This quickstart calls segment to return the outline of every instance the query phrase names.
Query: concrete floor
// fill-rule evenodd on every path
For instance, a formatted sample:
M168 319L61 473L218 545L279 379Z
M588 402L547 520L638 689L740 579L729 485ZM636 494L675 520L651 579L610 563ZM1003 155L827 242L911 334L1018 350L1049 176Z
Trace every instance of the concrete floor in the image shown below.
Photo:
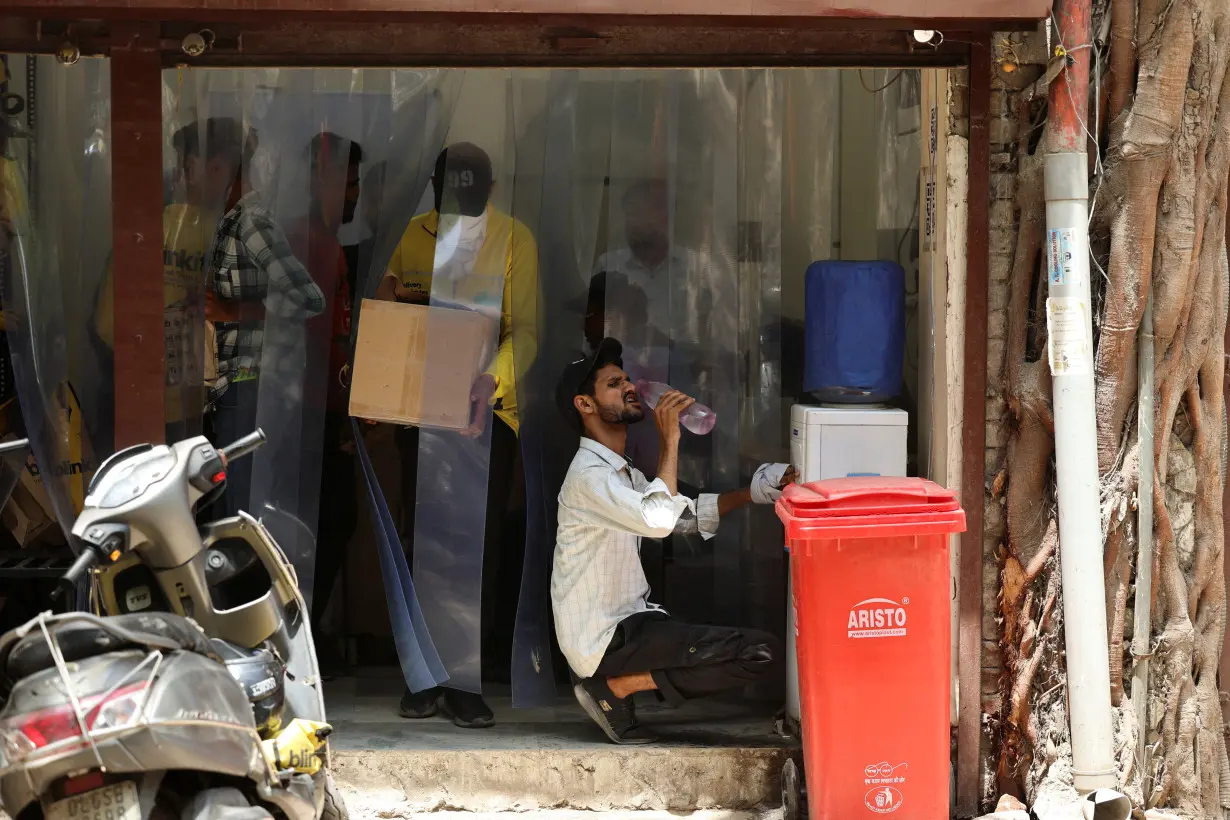
M435 751L459 751L610 748L606 738L581 709L570 692L562 692L553 708L513 709L507 687L495 687L487 701L496 714L496 726L483 730L462 730L443 717L421 720L406 720L397 715L397 705L404 689L400 679L383 672L329 681L325 687L328 716L334 728L332 746L339 750L393 749ZM793 742L774 733L774 707L770 704L743 705L713 701L697 702L676 710L647 695L638 699L638 716L661 740L661 745L675 747L762 748L790 748Z

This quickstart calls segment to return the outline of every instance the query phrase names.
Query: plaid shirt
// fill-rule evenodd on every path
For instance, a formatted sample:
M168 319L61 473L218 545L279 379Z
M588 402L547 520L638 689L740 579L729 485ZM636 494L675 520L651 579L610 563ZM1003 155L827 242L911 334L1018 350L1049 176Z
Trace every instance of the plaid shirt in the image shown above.
M236 302L264 302L267 313L285 317L320 315L326 308L325 297L306 269L294 255L283 232L260 203L258 193L253 191L244 195L219 223L209 257L209 285L220 300ZM219 364L217 381L209 390L208 402L211 408L232 382L257 378L264 338L264 321L219 322L216 326Z

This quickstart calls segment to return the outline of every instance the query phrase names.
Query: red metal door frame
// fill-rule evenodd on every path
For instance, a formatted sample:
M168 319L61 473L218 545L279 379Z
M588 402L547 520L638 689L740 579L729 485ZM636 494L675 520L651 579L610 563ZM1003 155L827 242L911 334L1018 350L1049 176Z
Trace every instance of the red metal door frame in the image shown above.
M112 162L114 309L115 447L120 448L144 442L163 442L165 427L165 374L163 256L162 103L161 56L158 47L158 26L153 24L124 23L113 26L111 49Z
M968 205L961 494L968 527L962 535L959 560L958 649L959 701L956 776L957 795L956 816L966 818L980 815L982 631L983 535L986 482L985 478L990 174L989 118L991 90L991 43L989 38L972 46L970 54L969 101Z

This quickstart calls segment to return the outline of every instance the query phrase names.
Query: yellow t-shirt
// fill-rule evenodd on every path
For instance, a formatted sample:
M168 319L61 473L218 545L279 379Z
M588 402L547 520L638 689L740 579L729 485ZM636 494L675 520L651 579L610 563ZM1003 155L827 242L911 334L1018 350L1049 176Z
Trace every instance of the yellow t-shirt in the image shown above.
M439 216L435 210L411 220L389 263L388 272L397 277L402 285L422 295L424 303L433 296L438 300L470 303L487 301L492 278L503 277L498 351L486 372L495 377L496 387L493 397L496 407L495 413L515 431L519 430L516 394L517 373L524 373L536 355L537 334L536 319L538 296L538 251L532 234L522 222L489 207L485 237L471 273L449 282L434 283L435 255Z
M215 224L193 205L175 204L165 207L163 218L164 295L165 389L166 422L172 423L184 420L186 404L196 413L203 411L205 391L202 355L215 355L206 349L206 330L204 326L205 296L205 257L212 241ZM114 345L114 286L112 265L108 265L95 311L95 331L108 348Z
M29 233L30 229L27 223L29 210L26 200L26 190L17 161L0 156L0 228L5 228L20 237ZM5 330L4 316L0 313L0 332ZM10 253L15 252L11 248Z
M25 205L25 194L18 164L14 161L4 157L0 157L0 223L9 223L17 227L19 218L23 223L27 213Z

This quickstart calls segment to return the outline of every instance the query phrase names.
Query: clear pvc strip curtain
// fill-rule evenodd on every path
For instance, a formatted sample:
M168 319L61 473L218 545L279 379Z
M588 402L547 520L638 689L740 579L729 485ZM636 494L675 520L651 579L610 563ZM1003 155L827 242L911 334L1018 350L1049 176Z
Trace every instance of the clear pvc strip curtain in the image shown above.
M920 180L922 136L921 75L919 71L860 71L864 93L873 96L876 134L876 155L879 161L876 183L876 230L877 258L894 261L904 269L906 284L906 313L903 405L915 420L920 418L919 404L931 388L920 384L919 362L930 345L931 328L924 328L920 322L927 316L918 301L929 296L920 290L920 219L921 191ZM927 468L918 461L919 424L911 424L909 436L908 460L911 476Z
M114 399L110 296L111 242L110 67L106 60L89 59L72 66L61 66L52 57L7 56L8 91L21 99L20 111L10 96L4 103L11 115L0 116L0 242L3 246L5 324L23 420L40 477L61 528L66 535L81 504L90 475L113 446Z
M736 253L739 313L737 366L740 374L738 397L739 479L743 479L763 461L788 461L789 400L784 397L782 313L783 215L787 207L788 168L785 162L789 121L786 116L788 91L796 72L766 71L745 73L738 89L739 142ZM781 526L772 510L760 507L748 510L741 520L731 522L737 544L730 550L727 571L718 588L719 597L729 591L742 604L738 612L729 613L736 623L777 632L783 616L782 594ZM732 583L729 573L733 568L738 580Z
M356 301L352 327L356 336L364 299L372 299L390 272L400 272L400 261L407 242L421 241L422 226L414 221L422 212L465 76L460 71L364 71L363 82L377 99L387 99L387 124L378 127L364 162L354 260ZM420 430L411 426L355 424L356 431L373 441L373 448L393 443L400 469L391 481L381 482L361 441L359 449L366 473L365 484L376 523L377 541L391 623L404 678L409 689L417 692L448 681L452 674L437 651L447 636L431 633L425 611L437 594L447 597L452 586L448 581L436 588L423 584L421 577L412 574L415 543ZM456 578L460 589L468 589L468 573ZM411 273L430 273L435 256L420 270ZM397 486L396 492L384 493L391 483ZM396 519L388 508L398 511Z
M800 300L806 264L830 256L834 235L838 78L836 72L789 71L616 71L513 72L517 158L513 215L532 229L539 247L539 331L533 356L519 359L522 448L526 465L527 533L513 665L514 704L531 705L548 700L563 670L550 654L548 587L555 526L555 498L577 443L551 399L562 366L609 334L625 343L625 367L633 377L664 381L689 392L718 411L718 428L708 437L685 436L680 476L693 490L721 491L743 486L760 463L788 459L788 407L799 395L802 363L784 364L789 349L801 350L801 304L791 304L785 316L784 286L796 287ZM784 614L781 528L771 510L758 508L731 515L709 544L674 537L664 544L642 543L642 558L656 598L680 618L751 625L781 632ZM657 435L650 420L629 430L629 457L650 476L657 466Z
M186 114L198 106L195 83L184 84L190 76L183 69L164 74L163 94L164 196L163 225L164 271L164 379L167 444L202 434L207 397L206 378L215 379L216 357L207 349L211 340L206 322L206 262L219 217L225 209L228 181L220 166L235 161L229 156L242 148L237 120L229 120L230 133L223 133L216 122ZM234 143L233 151L223 143Z
M413 565L425 618L448 675L448 688L481 693L484 674L500 674L493 637L507 625L510 639L515 610L502 620L497 615L503 579L512 579L514 607L519 578L501 560L520 550L519 537L503 526L520 463L519 416L513 359L514 339L536 331L537 248L531 232L510 214L518 161L509 126L509 71L466 71L443 150L432 168L429 209L411 221L395 260L396 272L411 301L427 296L424 390L451 390L470 399L470 412L419 430ZM531 299L518 302L513 287L524 284Z
M513 706L539 706L553 702L557 682L567 681L567 667L554 646L550 600L551 561L555 546L557 495L579 439L563 421L555 403L555 387L563 366L588 351L586 327L602 332L602 316L591 317L588 283L597 248L605 197L613 114L611 71L515 71L510 91L518 169L512 206L514 217L533 233L540 253L536 293L531 293L529 282L512 283L520 305L536 298L537 332L532 340L525 336L514 346L524 479L524 515L507 518L513 527L524 525L524 544L511 664Z
M373 70L203 69L165 72L167 134L197 147L198 160L185 166L197 186L188 188L210 238L202 283L204 310L192 326L206 338L201 370L213 435L220 445L260 427L268 444L232 472L222 514L244 510L261 517L292 560L316 627L339 577L346 550L356 528L360 497L368 499L395 639L407 681L420 689L445 678L424 624L389 501L397 508L397 494L385 495L360 439L372 431L349 420L348 379L357 307L375 291L424 190L449 117L451 78L440 72Z

